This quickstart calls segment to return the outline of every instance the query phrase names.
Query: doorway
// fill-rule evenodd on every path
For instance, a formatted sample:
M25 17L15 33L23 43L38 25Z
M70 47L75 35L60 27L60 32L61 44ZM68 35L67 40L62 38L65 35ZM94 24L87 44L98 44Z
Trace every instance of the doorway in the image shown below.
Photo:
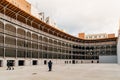
M18 62L18 66L24 66L24 60L19 60Z
M96 62L99 63L99 61Z
M0 60L0 67L2 67L2 60Z
M47 61L45 59L44 61L44 65L47 65Z
M33 60L32 63L32 65L37 65L37 60Z
M75 60L72 60L72 64L75 64Z
M90 62L93 63L93 61Z

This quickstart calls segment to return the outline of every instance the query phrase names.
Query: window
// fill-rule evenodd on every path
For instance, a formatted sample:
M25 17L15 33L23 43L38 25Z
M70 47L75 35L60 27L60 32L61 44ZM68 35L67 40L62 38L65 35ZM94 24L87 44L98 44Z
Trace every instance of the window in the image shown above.
M92 36L89 36L89 39L92 39Z
M88 39L88 36L86 36L86 39Z
M94 36L94 38L97 38L97 36Z

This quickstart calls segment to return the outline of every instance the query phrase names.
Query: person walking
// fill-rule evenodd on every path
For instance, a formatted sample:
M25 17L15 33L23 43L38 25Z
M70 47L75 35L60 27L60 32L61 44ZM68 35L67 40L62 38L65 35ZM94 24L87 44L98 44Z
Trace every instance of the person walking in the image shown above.
M12 69L10 67L10 61L7 61L7 70L8 70Z
M11 70L14 70L14 61L11 61Z
M48 63L49 72L50 71L52 71L52 63L51 59Z

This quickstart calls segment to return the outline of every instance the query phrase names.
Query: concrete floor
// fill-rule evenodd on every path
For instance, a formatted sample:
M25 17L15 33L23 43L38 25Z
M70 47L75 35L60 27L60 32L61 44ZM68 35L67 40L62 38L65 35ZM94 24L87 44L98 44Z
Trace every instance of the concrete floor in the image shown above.
M53 70L52 72L48 72L47 67L47 65L36 66L30 67L31 66L23 67L15 67L15 70L4 70L7 68L0 68L0 80L120 80L120 65L116 64L71 64L67 65L64 64L60 65L53 65Z

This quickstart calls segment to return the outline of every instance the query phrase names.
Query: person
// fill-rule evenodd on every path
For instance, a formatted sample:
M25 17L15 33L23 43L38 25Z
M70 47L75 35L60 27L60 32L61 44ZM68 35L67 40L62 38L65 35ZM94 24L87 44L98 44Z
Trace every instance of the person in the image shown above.
M11 66L11 70L14 70L14 61L11 61L11 65L9 66Z
M48 63L49 72L50 71L52 71L52 63L51 59Z
M8 70L12 69L10 67L10 61L7 61L7 70Z

